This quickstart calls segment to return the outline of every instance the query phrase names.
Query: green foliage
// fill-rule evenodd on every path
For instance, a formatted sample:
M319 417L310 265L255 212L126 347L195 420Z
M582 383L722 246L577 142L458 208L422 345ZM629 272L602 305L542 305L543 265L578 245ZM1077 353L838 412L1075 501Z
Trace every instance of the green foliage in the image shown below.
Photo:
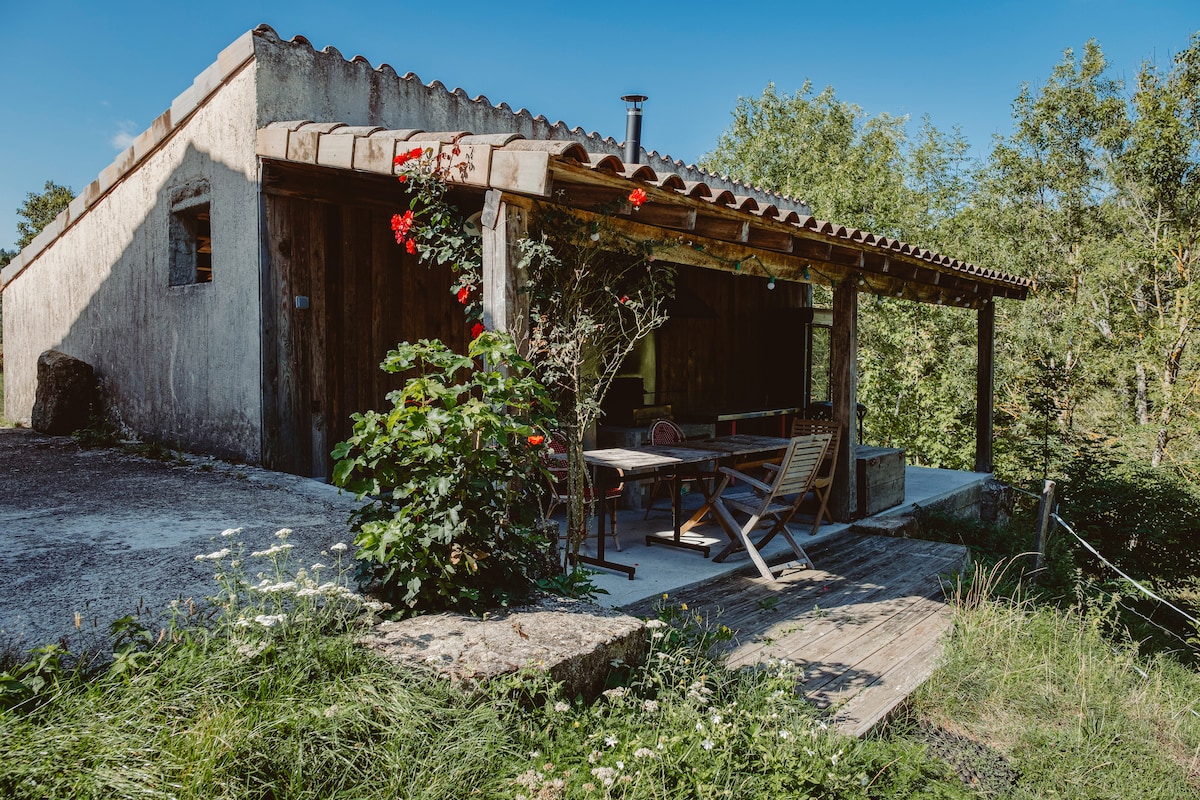
M47 181L41 193L30 192L21 206L17 210L18 216L23 218L17 222L18 238L16 242L18 250L23 249L74 199L74 192L68 187L59 185L52 181Z
M89 416L88 423L84 427L72 432L72 437L82 448L95 448L114 447L121 443L122 437L120 429L106 413L96 413Z
M577 568L569 571L557 571L550 575L537 580L536 585L539 591L555 596L576 599L595 601L603 594L610 594L607 590L597 586L593 581L591 577L597 573L591 569Z
M405 342L389 353L380 368L394 374L414 373L402 389L389 394L391 411L355 414L353 435L334 449L334 483L370 501L353 519L362 574L388 600L411 610L491 608L525 597L546 568L546 552L552 543L541 528L543 433L551 422L552 403L509 337L488 331L474 339L466 356L455 354L438 341Z

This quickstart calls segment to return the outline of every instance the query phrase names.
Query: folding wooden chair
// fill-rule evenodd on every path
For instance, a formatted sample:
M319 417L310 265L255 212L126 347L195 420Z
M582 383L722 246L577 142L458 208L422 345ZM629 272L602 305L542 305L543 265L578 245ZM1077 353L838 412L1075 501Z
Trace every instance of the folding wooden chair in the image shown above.
M817 500L818 507L810 535L815 535L824 519L831 523L834 521L827 507L840 445L842 427L840 423L827 420L817 420L797 418L792 422L791 437L828 433L833 437L812 485L812 490Z
M721 467L722 479L715 491L712 504L720 523L730 538L730 544L712 560L719 562L743 548L766 580L774 580L779 573L794 567L812 567L811 560L794 538L787 525L811 489L833 435L825 433L808 436L793 437L777 469L771 470L773 479L769 483L728 467ZM769 568L759 551L778 534L782 534L796 557L793 561ZM773 521L773 525L763 537L755 543L750 534L763 520ZM740 526L732 515L734 510L749 514L749 520ZM731 479L736 479L737 486L730 488Z
M548 457L543 461L550 476L550 492L546 510L546 517L550 517L559 505L566 504L570 498L568 490L568 470L567 461L563 458ZM622 549L617 535L616 524L617 503L624 489L624 484L622 480L613 486L606 487L603 501L607 504L609 531L614 547L618 552ZM565 455L567 451L567 440L558 433L552 433L549 440L551 453ZM588 486L585 491L585 505L592 505L599 500L595 486Z

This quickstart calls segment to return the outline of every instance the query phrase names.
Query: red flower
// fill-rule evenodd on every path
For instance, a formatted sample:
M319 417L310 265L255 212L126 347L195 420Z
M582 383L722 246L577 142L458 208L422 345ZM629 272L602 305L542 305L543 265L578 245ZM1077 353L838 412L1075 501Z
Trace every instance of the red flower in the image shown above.
M457 291L457 299L460 304L467 304L469 299L470 291L469 287L463 286Z
M529 435L527 439L528 444L532 446L537 446L543 444L546 438L542 435Z
M417 250L416 243L414 239L409 239L405 241L405 248L407 253L411 254L415 254Z
M391 224L393 229L399 237L407 235L415 223L413 212L409 210L402 215L398 214L393 215Z
M640 187L633 190L630 194L628 198L635 210L641 207L648 199L645 191Z
M418 147L406 152L398 155L394 157L394 166L402 166L409 161L421 157L423 153L422 148Z
M400 183L403 183L407 181L407 175L401 174L397 178Z
M620 297L619 302L622 304L626 304L629 300L630 299L628 295L624 295Z
M481 322L476 322L473 326L471 332L472 340L477 339L486 329Z

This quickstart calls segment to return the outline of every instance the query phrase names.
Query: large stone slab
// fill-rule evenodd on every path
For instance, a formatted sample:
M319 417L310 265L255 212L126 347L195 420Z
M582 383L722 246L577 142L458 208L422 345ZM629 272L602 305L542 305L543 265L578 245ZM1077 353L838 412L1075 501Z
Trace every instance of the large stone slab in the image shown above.
M534 606L515 609L481 618L449 613L426 615L378 624L360 640L362 644L376 650L394 662L433 671L469 685L529 668L545 671L554 680L563 682L566 695L591 697L603 690L605 679L616 659L628 664L640 663L647 649L642 620L583 602L550 598Z

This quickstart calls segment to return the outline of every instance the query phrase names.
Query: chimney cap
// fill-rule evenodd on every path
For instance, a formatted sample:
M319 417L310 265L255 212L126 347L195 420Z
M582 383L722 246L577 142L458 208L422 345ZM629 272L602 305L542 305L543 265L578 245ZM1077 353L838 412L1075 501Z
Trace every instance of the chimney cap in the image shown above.
M639 104L647 100L649 96L638 94L628 94L621 97L624 102L635 104Z

